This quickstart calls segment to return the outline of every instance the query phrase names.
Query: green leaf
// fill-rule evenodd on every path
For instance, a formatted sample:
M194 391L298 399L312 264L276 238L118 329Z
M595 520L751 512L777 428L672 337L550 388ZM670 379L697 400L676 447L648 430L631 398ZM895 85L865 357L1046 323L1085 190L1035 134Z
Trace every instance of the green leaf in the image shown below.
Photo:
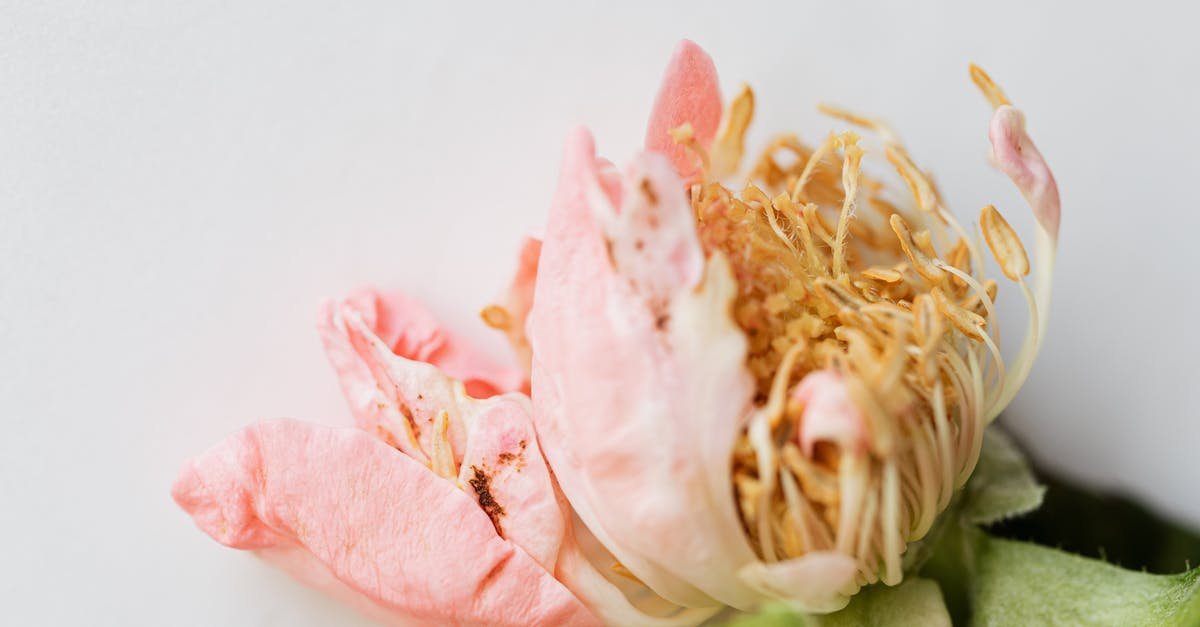
M1154 575L1126 570L1103 562L1028 543L992 538L979 530L971 530L974 557L973 613L971 624L992 627L1015 625L1121 625L1192 626L1200 624L1200 567L1178 575Z
M863 589L844 610L829 615L811 617L812 627L852 627L859 626L882 627L906 627L910 626L951 627L950 618L937 583L931 580L917 577L909 577L900 586L890 587L877 584Z
M979 461L966 487L961 516L968 522L981 525L987 525L1033 511L1041 505L1046 490L1035 478L1024 456L1007 435L995 428L985 431Z
M1096 492L1083 486L1078 486L1045 471L1038 471L1038 479L1048 486L1043 505L1031 514L1008 520L988 527L988 532L994 536L1052 546L1067 552L1100 559L1130 569L1162 574L1176 573L1187 568L1188 564L1200 564L1200 534L1184 525L1164 517L1134 500L1111 493Z
M784 605L770 605L755 615L743 616L729 623L733 627L948 627L951 623L937 583L931 580L912 577L897 587L889 587L879 584L867 587L853 597L849 605L841 611L821 616L796 614Z

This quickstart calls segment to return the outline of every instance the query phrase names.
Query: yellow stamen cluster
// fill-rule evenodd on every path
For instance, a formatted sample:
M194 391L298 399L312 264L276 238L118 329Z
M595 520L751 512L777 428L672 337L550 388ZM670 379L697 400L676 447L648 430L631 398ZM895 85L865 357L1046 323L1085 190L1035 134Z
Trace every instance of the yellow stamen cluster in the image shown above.
M734 493L748 535L763 561L777 561L827 549L853 556L859 561L859 585L881 580L892 585L901 580L901 557L908 542L922 538L975 465L986 420L1005 383L993 305L997 284L984 276L979 246L943 207L935 185L914 163L893 133L880 122L828 107L823 112L876 133L883 142L883 155L910 189L913 209L905 211L880 180L861 171L864 150L856 133L832 134L814 149L789 134L774 139L749 170L746 186L736 193L724 184L737 169L754 106L753 93L745 87L729 107L724 127L708 155L689 142L702 166L690 194L705 251L727 256L739 287L732 314L749 342L747 365L757 384L756 409L733 459ZM807 456L798 444L806 408L789 393L808 373L835 369L865 422L865 442L859 447L820 442ZM1018 281L1030 267L1021 243L998 212L989 205L980 216L984 234L1006 276Z

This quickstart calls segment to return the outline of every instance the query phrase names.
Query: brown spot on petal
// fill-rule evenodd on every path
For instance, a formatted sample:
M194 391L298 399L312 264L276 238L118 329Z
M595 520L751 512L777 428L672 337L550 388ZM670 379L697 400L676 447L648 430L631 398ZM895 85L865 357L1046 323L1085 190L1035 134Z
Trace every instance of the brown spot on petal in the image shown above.
M518 443L519 449L517 452L502 452L497 457L497 463L502 466L507 465L513 465L518 473L523 470L525 466L525 461L524 452L527 446L527 440L522 440Z
M473 477L468 481L476 493L478 502L481 508L490 518L497 533L500 537L504 536L501 520L505 514L505 510L494 498L490 491L490 478L483 470L476 466L471 467Z
M651 183L648 179L643 179L640 184L640 190L650 205L658 205L658 197Z

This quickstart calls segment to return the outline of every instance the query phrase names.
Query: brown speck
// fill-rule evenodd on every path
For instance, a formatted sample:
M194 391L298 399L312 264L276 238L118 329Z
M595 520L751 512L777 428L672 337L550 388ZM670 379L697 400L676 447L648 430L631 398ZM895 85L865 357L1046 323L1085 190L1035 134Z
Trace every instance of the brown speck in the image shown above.
M501 520L505 513L504 509L494 498L490 492L490 479L483 470L476 466L472 466L473 477L468 482L476 492L478 501L481 508L490 518L499 536L504 537Z
M648 202L652 205L656 205L658 202L658 198L649 180L647 179L643 179L640 184L640 189Z
M658 330L665 330L670 320L669 314L662 314L657 317L655 321L655 325Z
M407 404L401 402L397 404L399 410L409 424L414 437L420 437L420 428L411 411Z
M505 465L514 464L517 472L523 470L525 466L524 452L528 444L526 440L522 440L518 443L519 451L515 452L502 452L497 457L498 465Z
M641 251L645 248L645 243L643 239L639 238L635 242L634 246L637 251Z

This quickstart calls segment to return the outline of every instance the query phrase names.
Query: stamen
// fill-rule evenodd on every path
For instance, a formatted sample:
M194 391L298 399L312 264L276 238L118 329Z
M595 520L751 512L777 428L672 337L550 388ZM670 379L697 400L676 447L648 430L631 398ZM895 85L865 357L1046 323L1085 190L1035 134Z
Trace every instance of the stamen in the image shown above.
M721 130L712 147L711 156L712 176L719 181L737 174L743 154L745 136L753 115L755 104L753 92L748 85L743 85L740 91L730 104Z
M987 99L994 109L1004 105L1010 105L1009 101L1003 92L987 73L978 66L972 63L969 66L970 77Z
M891 129L877 119L822 105L822 113L877 133L884 141L884 155L913 194L907 208L894 205L885 185L868 175L855 132L831 133L813 150L793 135L777 136L753 164L739 193L721 184L735 175L755 105L753 92L744 87L730 106L720 135L706 155L685 124L674 137L694 151L703 168L699 180L688 181L700 239L708 255L719 252L730 262L738 287L732 311L747 340L746 366L756 382L755 407L733 455L733 485L742 522L759 558L768 562L791 559L812 551L833 550L856 558L859 583L899 583L905 543L925 536L978 460L986 420L1014 394L1040 341L1038 303L1024 281L1030 266L1018 238L994 209L984 209L982 232L1006 275L1017 280L1030 305L1031 330L1013 368L1006 368L1000 352L995 282L985 276L981 238L968 232L943 205L935 183L914 162ZM799 446L807 407L790 393L809 373L834 370L861 423L861 438L835 438ZM856 208L863 197L876 210L860 216ZM1046 280L1038 264L1038 299Z
M845 196L843 205L839 216L836 239L833 251L834 264L833 273L840 278L847 274L845 255L846 241L849 220L853 217L858 187L860 162L864 152L855 143L844 146L845 158L843 170L843 187Z
M937 267L926 253L914 242L912 233L904 219L898 214L893 214L890 220L891 227L895 233L905 254L909 259L913 267L919 274L933 285L940 285L945 279L945 274L941 268Z
M899 583L901 578L900 563L899 557L903 551L903 540L900 534L901 530L899 523L899 483L896 465L892 459L885 463L883 471L883 480L880 489L882 493L883 507L884 558L885 568L884 583L888 585L895 585Z
M710 169L710 164L707 151L699 144L695 138L694 130L690 123L685 123L680 126L667 131L675 142L687 148L697 160L699 164L701 172L701 180L707 179Z
M431 441L432 454L430 464L433 471L438 475L446 479L453 480L457 477L458 473L448 432L449 424L449 417L447 411L442 411L436 416L433 426L434 432Z
M992 205L987 205L981 210L980 224L987 243L1003 272L1010 280L1018 281L1029 273L1029 262L1024 248L1019 239L1009 224Z

